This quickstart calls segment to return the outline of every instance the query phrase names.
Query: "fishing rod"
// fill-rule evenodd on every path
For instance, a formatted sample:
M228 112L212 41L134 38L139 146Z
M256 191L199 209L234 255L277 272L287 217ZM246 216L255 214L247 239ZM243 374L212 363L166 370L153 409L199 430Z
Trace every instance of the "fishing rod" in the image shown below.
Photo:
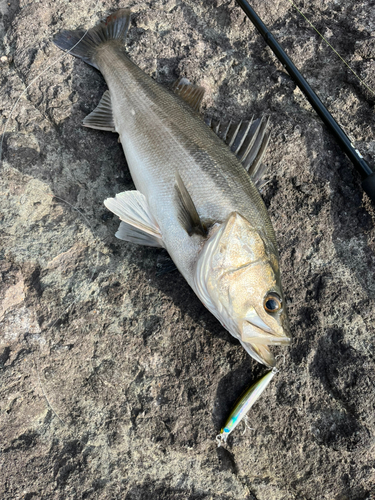
M293 80L305 95L307 99L320 117L335 137L342 149L346 154L359 172L362 178L362 187L371 200L375 203L375 173L366 162L359 151L353 145L350 140L323 104L277 41L253 9L246 0L235 0L255 26L271 49L286 69Z

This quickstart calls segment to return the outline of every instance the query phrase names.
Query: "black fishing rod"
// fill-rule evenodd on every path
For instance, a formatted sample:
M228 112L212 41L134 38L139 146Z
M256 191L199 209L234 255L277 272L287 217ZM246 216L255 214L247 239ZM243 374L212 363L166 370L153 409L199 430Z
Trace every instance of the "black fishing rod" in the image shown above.
M359 172L362 178L362 187L369 197L375 202L375 173L363 158L359 151L355 149L350 140L326 108L279 44L260 18L246 0L237 0L237 2L242 9L255 26L271 49L284 66L296 84L302 91L312 106L333 134L341 147Z

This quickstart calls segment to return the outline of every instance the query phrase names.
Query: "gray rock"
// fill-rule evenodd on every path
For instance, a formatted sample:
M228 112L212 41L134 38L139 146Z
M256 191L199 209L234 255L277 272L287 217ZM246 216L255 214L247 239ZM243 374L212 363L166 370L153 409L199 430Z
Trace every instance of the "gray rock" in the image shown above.
M167 259L161 251L129 245L114 238L118 223L103 206L104 199L133 186L116 135L82 128L81 121L97 104L106 87L100 73L71 56L64 56L52 43L53 35L62 29L89 28L119 7L117 2L11 0L0 4L1 116L5 129L1 180L0 396L1 466L0 498L5 499L111 499L362 500L374 498L374 439L375 209L361 189L360 178L282 67L234 1L159 0L127 3L134 13L128 46L131 59L165 86L181 75L206 87L205 112L234 119L267 113L275 129L265 162L269 165L269 181L262 191L279 241L284 288L287 296L294 339L291 348L278 348L280 372L248 416L252 430L242 434L241 427L230 436L226 449L216 447L215 438L238 395L264 371L205 309L178 273L158 276L158 263ZM374 167L374 98L288 3L255 1L251 2L368 162ZM375 89L374 12L372 1L311 1L303 7L306 15L366 82Z

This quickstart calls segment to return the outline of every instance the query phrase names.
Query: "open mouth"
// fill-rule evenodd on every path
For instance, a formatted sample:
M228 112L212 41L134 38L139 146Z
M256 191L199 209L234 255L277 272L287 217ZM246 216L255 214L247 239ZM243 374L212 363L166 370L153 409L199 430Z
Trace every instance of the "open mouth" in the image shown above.
M258 345L290 345L291 339L287 336L278 334L272 330L269 326L265 324L259 316L258 316L247 319L242 326L241 340L244 342L253 344Z

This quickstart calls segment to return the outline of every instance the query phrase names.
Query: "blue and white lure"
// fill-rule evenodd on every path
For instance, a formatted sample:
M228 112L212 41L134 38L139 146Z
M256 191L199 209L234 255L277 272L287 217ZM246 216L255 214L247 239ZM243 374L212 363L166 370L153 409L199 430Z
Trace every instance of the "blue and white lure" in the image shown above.
M249 387L234 407L220 432L216 437L216 441L220 447L222 443L226 443L227 439L230 434L244 418L250 409L255 403L269 384L278 370L275 368L268 372Z

